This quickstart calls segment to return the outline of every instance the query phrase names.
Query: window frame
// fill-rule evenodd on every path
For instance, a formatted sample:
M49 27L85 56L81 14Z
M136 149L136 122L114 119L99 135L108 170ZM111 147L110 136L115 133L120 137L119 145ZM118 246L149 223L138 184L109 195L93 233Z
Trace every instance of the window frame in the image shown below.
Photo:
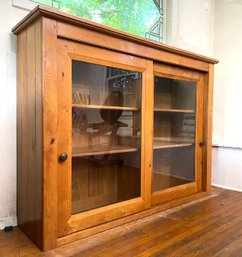
M12 0L12 6L15 7L29 11L33 10L38 4L39 3L36 3L30 0Z
M39 5L39 4L31 0L12 0L12 6L18 8L29 11L33 10L35 7ZM163 0L163 25L162 23L163 29L163 36L162 34L163 41L160 43L166 43L167 39L167 3L166 1L168 0ZM149 0L151 1L153 0ZM158 40L157 42L159 42Z

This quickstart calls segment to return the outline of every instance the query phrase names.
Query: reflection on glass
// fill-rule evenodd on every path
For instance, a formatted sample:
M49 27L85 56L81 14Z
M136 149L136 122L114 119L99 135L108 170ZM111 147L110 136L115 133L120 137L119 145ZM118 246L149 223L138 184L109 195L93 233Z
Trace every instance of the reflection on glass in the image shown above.
M195 147L196 109L196 84L194 83L183 81L157 77L155 77L154 108L154 134L153 145L154 153L153 158L154 162L153 177L153 192L194 181L195 177L195 166L194 162L195 154Z
M131 199L140 196L140 142L141 128L140 123L141 112L140 108L141 104L141 74L138 72L120 69L76 61L73 61L72 84L73 101L72 116L72 170L73 174L72 181L72 212L76 213Z
M154 151L154 155L153 178L153 183L152 190L153 192L172 187L188 183L194 181L195 177L194 176L194 146L186 146L188 147L167 148Z
M141 90L141 73L127 70L114 68L105 66L87 63L77 61L72 62L73 73L72 71L73 91L73 103L76 104L110 106L114 106L140 108Z
M163 109L168 109L183 110L187 112L191 111L189 112L195 111L196 97L196 84L191 82L184 81L165 78L157 77L155 77L155 108L160 109L165 108Z
M77 157L80 156L88 156L97 154L101 154L127 152L132 152L137 151L140 147L140 113L135 113L131 111L101 109L75 108L73 110L72 144L73 156Z
M81 212L116 203L128 200L133 198L140 197L140 152L132 153L95 155L87 157L73 158L72 165L72 214Z

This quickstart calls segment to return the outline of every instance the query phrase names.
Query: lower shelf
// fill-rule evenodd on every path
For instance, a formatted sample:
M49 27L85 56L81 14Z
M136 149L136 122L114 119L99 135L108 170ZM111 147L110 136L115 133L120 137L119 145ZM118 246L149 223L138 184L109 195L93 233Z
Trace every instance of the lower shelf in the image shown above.
M85 157L96 155L112 154L123 153L135 152L139 150L140 148L140 137L138 136L119 136L119 143L122 143L118 145L101 144L99 145L80 147L73 147L72 150L72 157L82 157L87 156ZM185 147L192 146L195 144L191 142L190 142L175 140L177 139L172 139L154 138L153 144L153 148L154 150L159 149L172 148Z
M174 148L183 147L193 146L195 144L190 140L191 141L185 140L187 141L180 139L182 138L172 138L174 137L168 138L164 138L154 137L153 144L153 148L154 150L157 149ZM133 147L135 147L135 145L138 149L141 140L140 137L141 136L120 136L119 139L120 142L125 145L130 145Z
M194 145L192 143L180 142L175 142L177 141L172 142L156 140L154 138L153 144L153 148L154 150L157 149L173 148L184 147L190 146Z
M154 171L153 174L153 182L152 191L154 192L169 188L174 187L180 185L181 185L192 182L193 181L184 178L180 178L163 174L158 173Z

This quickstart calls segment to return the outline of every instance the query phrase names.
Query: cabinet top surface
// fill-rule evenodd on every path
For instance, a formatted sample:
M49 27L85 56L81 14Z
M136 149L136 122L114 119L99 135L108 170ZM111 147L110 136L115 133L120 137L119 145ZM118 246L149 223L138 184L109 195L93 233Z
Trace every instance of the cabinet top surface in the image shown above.
M13 27L12 32L17 35L32 23L41 17L45 17L50 18L54 20L77 26L86 28L92 30L98 31L98 32L119 38L128 40L129 41L161 50L180 55L186 56L209 63L215 64L219 61L216 59L212 58L198 54L178 48L161 43L135 35L116 29L103 25L72 15L62 12L52 8L47 7L39 5L34 9L26 16L15 26Z

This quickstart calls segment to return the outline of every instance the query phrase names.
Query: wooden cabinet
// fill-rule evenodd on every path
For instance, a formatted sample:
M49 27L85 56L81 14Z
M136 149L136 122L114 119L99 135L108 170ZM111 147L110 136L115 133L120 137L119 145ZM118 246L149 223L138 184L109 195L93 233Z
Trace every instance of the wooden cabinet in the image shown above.
M13 28L13 33L18 35L18 225L31 240L41 249L47 250L125 223L206 195L210 192L213 79L213 66L216 60L138 37L44 7L38 7Z

